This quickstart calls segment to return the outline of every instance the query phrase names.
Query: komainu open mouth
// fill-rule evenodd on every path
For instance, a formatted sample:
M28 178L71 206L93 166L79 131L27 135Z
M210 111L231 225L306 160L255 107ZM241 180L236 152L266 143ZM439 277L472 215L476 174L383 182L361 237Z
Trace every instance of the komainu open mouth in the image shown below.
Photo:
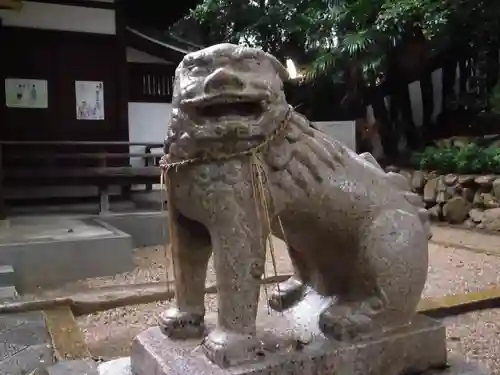
M197 108L198 115L201 117L214 118L218 118L227 116L234 117L232 116L247 117L257 117L261 115L263 111L263 109L260 101L237 101L233 102L225 102L213 103L201 106Z

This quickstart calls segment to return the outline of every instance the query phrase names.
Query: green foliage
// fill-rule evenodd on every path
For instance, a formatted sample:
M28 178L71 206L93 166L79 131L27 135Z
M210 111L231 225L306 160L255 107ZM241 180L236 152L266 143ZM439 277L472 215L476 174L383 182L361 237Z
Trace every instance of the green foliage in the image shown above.
M469 51L486 50L487 45L500 43L500 1L486 0L205 0L191 12L189 18L201 26L204 45L225 41L256 47L260 47L282 59L290 57L301 66L307 79L316 83L320 79L345 83L351 90L352 98L359 98L363 87L378 84L385 78L393 51L412 35L419 34L425 44L425 58L441 53L452 46L457 50Z
M387 64L387 54L401 39L407 30L418 23L427 38L431 39L440 34L448 19L449 11L447 1L439 0L205 0L191 12L190 18L195 20L207 30L206 41L212 43L226 41L259 47L282 58L292 57L305 65L307 77L313 80L320 77L336 80L345 78L344 74L353 68L358 69L364 79L374 83L385 72ZM296 56L299 50L303 52L303 56Z
M372 85L377 83L378 79L383 79L387 68L387 56L402 40L405 36L409 36L416 29L420 30L428 41L437 41L446 28L449 14L445 1L437 0L339 0L336 6L332 8L332 17L338 40L338 47L342 52L342 57L347 61L351 67L356 67L361 74L362 79ZM332 64L328 66L318 66L313 63L309 72L309 76L314 79L323 76L331 75L337 67ZM317 50L316 58L324 60L326 55L331 54L331 49L323 45Z
M470 143L463 146L428 147L423 152L413 154L412 163L415 168L426 170L434 170L441 173L500 173L500 148L495 145L487 147L481 147L474 143Z
M227 41L254 47L260 47L269 52L285 58L286 45L293 45L304 52L310 42L317 43L317 38L320 34L324 35L325 29L332 29L329 23L326 0L205 0L192 11L190 17L205 27L207 31L206 40L212 43Z

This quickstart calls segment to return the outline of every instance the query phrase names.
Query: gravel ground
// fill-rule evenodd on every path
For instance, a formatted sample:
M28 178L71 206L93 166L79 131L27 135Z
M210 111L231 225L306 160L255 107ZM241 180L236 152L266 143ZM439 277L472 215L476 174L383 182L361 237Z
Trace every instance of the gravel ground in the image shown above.
M424 293L424 297L438 297L449 294L468 292L500 285L500 257L486 255L442 245L430 244L429 249L430 261L428 281ZM141 331L156 324L156 316L167 307L168 302L160 302L144 305L130 306L111 310L78 318L78 322L93 355L111 358L127 355L131 340ZM495 375L500 375L500 309L465 314L458 317L447 318L445 321L448 328L448 341L449 351L483 363L492 369ZM165 253L163 248L150 247L136 250L135 259L137 266L135 270L112 277L92 279L66 285L59 290L45 291L44 295L56 295L108 285L120 285L162 281L166 279L165 264ZM277 243L276 252L278 273L291 273L291 266L283 244ZM205 300L209 311L216 311L216 295L208 295ZM209 271L207 283L211 285L215 281L213 271ZM270 261L267 267L267 275L275 274ZM262 304L266 297L262 292Z
M146 328L156 325L156 316L169 305L163 302L144 305L139 308L131 307L126 307L84 317L79 318L78 321L93 355L109 359L129 355L130 344L134 337ZM464 314L460 316L447 318L444 321L447 328L447 340L448 352L462 358L480 363L484 367L490 369L493 375L500 375L500 308ZM216 296L207 296L206 303L209 311L216 311Z
M446 246L431 244L429 246L429 270L427 283L424 292L424 297L440 297L445 295L472 292L487 288L495 287L500 285L500 257L492 256Z
M134 257L136 268L132 271L119 274L114 276L86 279L86 280L65 284L63 288L43 290L37 293L42 296L52 296L87 290L93 288L108 286L125 285L158 282L173 279L173 272L171 268L171 262L166 259L166 250L162 247L147 247L136 249ZM270 277L276 274L292 274L292 268L284 243L276 238L275 247L276 271L274 269L269 250L268 251L265 275ZM213 268L212 258L209 263L209 268L207 274L207 285L211 285L215 284L215 274Z
M496 271L500 269L500 257L482 254L442 245L429 244L429 269L428 280L424 293L424 297L439 297L443 295L470 292L494 286L500 285L500 274ZM161 247L148 247L136 250L135 257L136 268L132 271L108 277L94 278L67 284L62 288L53 290L40 291L40 295L57 295L111 285L125 285L156 282L172 279L173 273L170 267L165 272L167 262L165 258L165 250ZM278 274L292 274L292 267L284 244L276 239L275 254ZM210 262L207 277L207 285L215 284L215 276L212 262ZM270 276L275 274L269 253L266 268L266 275Z
M500 375L500 309L492 309L481 311L468 313L459 316L446 318L445 323L447 327L447 343L449 353L457 354L470 360L476 361L490 369L493 375Z

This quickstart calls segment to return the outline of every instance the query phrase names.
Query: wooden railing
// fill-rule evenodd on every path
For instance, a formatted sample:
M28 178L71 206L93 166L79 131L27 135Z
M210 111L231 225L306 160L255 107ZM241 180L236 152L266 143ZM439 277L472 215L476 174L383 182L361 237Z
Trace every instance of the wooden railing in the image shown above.
M105 212L109 210L109 186L114 185L120 186L124 195L129 194L131 185L140 184L146 184L148 189L152 189L152 184L160 181L160 170L157 166L163 152L153 153L152 149L161 149L164 144L158 143L103 141L0 141L0 209L3 201L2 186L16 187L35 186L51 186L86 185L97 186L99 190L100 202L100 211ZM143 160L142 166L131 166L130 158L139 158ZM129 152L130 146L144 146L144 152Z

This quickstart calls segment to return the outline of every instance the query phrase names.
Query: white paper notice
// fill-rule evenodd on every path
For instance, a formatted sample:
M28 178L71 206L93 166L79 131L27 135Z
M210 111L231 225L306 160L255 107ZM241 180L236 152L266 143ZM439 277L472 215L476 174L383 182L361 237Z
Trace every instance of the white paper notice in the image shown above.
M104 120L104 112L103 81L75 81L76 110L77 120Z
M6 107L10 108L21 108L44 109L48 108L48 84L47 80L10 78L6 78L5 81Z

